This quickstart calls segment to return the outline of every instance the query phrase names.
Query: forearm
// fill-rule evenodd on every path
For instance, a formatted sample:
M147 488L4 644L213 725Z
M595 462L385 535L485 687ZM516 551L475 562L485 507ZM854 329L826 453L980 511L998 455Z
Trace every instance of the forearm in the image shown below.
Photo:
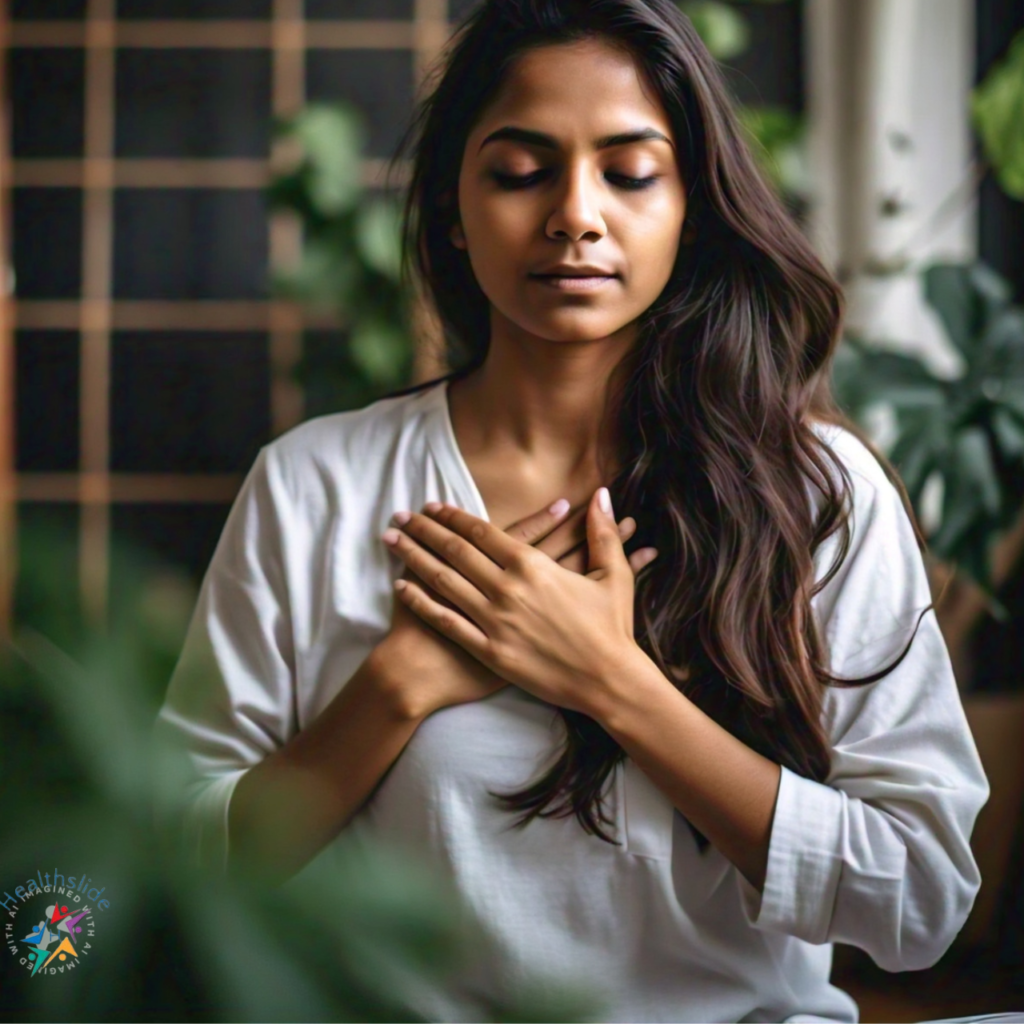
M397 701L371 654L317 719L240 778L230 802L228 815L229 863L254 865L272 881L284 881L297 872L344 828L403 750L422 719L409 714Z
M615 670L593 715L682 814L716 846L760 892L763 888L775 805L781 773L779 765L751 749L704 713L674 687L641 650Z

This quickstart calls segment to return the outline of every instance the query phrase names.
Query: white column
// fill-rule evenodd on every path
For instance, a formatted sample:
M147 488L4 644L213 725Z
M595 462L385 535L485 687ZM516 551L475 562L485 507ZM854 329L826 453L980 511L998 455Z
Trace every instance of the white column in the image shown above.
M966 203L949 202L970 174L971 140L967 105L974 72L973 0L806 0L809 153L812 183L810 230L818 249L843 282L847 292L849 329L870 340L918 354L939 374L955 375L961 363L922 297L918 270L932 259L971 260L976 254L976 207L972 194ZM892 272L902 254L910 259L905 268Z

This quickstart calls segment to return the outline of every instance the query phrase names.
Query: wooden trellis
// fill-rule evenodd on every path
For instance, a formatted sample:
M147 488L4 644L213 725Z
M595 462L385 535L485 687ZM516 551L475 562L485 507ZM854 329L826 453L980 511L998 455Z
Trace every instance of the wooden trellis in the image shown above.
M428 64L437 57L450 32L448 0L415 0L406 20L307 20L302 0L272 0L269 16L263 19L144 20L120 18L114 0L87 0L84 18L74 21L12 21L5 6L0 16L5 49L77 49L84 55L84 132L80 158L9 158L6 125L0 163L0 186L7 201L12 188L80 190L81 198L81 288L76 298L0 300L0 533L4 557L0 618L8 620L15 514L18 502L73 503L79 508L79 580L84 603L97 619L103 619L108 593L112 506L122 503L172 504L230 503L242 479L237 473L112 472L111 464L112 338L117 331L258 332L269 344L271 433L278 434L303 418L303 398L292 375L310 321L296 305L274 300L127 300L114 294L115 197L127 191L154 189L250 191L264 189L273 168L288 156L276 144L265 157L189 159L119 158L115 144L118 96L115 81L119 56L132 50L256 50L270 54L270 115L287 115L299 109L305 100L309 51L408 50L412 56L414 88L418 89ZM13 457L13 330L66 330L79 332L79 459L75 472L15 472ZM299 225L285 215L268 218L267 252L271 264L285 263L296 255L300 242ZM384 160L366 159L363 180L371 186L380 182ZM0 236L9 259L9 231Z

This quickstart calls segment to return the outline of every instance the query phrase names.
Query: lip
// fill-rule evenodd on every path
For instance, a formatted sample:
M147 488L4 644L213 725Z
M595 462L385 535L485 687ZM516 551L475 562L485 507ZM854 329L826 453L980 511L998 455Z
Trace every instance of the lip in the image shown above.
M577 265L565 263L558 263L548 267L541 271L535 272L532 276L589 277L613 277L618 276L612 269L596 265L584 264Z
M610 275L567 276L554 275L530 275L537 283L556 290L574 292L588 292L596 290L611 283L616 278Z

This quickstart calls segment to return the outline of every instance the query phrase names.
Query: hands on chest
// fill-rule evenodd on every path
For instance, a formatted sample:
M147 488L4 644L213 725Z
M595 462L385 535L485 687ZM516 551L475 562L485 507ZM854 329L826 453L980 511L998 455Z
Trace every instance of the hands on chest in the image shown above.
M460 570L457 550L461 550L463 567L470 545L479 557L478 566L488 562L495 574L506 570L453 528L457 525L450 512L458 512L463 530L478 529L481 524L510 543L505 550L543 554L556 579L565 569L584 582L589 556L587 531L588 505L571 513L565 502L563 507L542 508L510 525L503 531L460 510L437 509L405 520L406 531L392 548L407 564L401 579L416 589L414 601L397 592L393 607L391 630L373 653L379 670L399 692L412 717L420 717L446 706L482 699L512 682L555 704L561 691L533 685L521 674L496 671L499 666L480 657L480 650L465 646L457 626L478 628L457 601L457 576L471 586ZM620 546L635 533L636 521L629 517L611 526L629 575L629 613L631 626L633 577L657 555L654 548L642 548L626 558ZM567 648L557 637L535 638L555 653L554 661L572 663L580 648L594 647L587 639L590 630L574 631L572 616L558 615L564 632L575 639ZM551 595L555 601L575 605L578 613L586 614L575 594ZM534 614L550 619L555 608L540 605ZM531 594L520 592L521 603L534 603ZM537 665L523 665L523 672L536 673ZM520 643L530 643L530 636L521 636ZM547 590L541 579L534 582Z

